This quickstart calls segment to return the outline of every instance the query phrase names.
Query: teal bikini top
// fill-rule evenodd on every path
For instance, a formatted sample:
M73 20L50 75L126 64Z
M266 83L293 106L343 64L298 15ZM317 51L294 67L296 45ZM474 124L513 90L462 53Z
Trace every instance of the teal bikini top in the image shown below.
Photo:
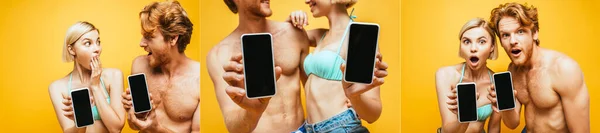
M482 106L477 108L477 111L478 121L485 121L492 113L493 112L491 104L486 104ZM459 83L463 83L462 82L464 76L465 68L465 64L463 64L462 69L461 75ZM490 80L492 80L491 73L492 72L488 71L488 75L490 76Z
M96 106L94 106L96 105L92 106L92 112L94 120L101 120L101 118L99 114ZM100 78L101 84L102 86L105 91L107 98L108 99L106 99L109 104L110 102L110 96L106 90L106 88L103 82L102 78ZM72 88L71 87L72 78L72 74L71 72L69 79L68 87L68 91L70 92Z
M337 52L327 50L323 50L318 52L308 54L305 58L304 63L304 69L307 76L313 74L319 77L329 80L342 81L343 74L340 69L340 65L346 61L340 55L341 49L345 40L346 35L349 30L350 25L349 23L340 42L338 47ZM351 24L356 17L352 15L354 8L350 14L351 18L350 22ZM325 36L324 34L319 42L321 42Z

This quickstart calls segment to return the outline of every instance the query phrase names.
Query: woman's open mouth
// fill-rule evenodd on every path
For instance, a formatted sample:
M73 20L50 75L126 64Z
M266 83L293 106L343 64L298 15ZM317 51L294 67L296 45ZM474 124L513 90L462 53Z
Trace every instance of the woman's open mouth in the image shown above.
M473 66L476 66L478 64L479 58L475 56L473 56L469 58L469 60Z

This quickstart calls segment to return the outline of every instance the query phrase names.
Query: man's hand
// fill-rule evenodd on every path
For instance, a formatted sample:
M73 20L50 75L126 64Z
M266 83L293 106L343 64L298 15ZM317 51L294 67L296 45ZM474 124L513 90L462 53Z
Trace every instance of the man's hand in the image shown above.
M223 79L227 82L229 86L225 90L231 99L233 101L239 106L251 112L256 113L262 114L266 108L271 97L266 98L252 99L247 99L244 82L244 68L241 54L239 54L234 56L230 59L229 63L223 67L225 71L223 75ZM278 65L275 68L276 79L280 79L279 78L282 72L282 70Z

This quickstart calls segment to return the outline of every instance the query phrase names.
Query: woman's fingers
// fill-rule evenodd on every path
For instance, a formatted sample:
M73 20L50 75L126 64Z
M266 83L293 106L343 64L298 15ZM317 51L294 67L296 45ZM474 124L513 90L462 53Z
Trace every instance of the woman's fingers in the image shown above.
M307 13L302 11L302 13L305 19L303 20L305 20L304 25L304 26L308 26L309 24L308 19L308 15L306 14Z

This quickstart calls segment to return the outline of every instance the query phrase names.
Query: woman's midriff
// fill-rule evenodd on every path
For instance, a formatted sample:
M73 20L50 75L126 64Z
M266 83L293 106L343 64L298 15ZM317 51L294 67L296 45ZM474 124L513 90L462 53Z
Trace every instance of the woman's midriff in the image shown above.
M306 104L307 115L307 120L309 124L317 123L330 118L349 108L346 106L347 99L344 93L341 81L328 80L318 77L314 75L310 75L305 86Z

